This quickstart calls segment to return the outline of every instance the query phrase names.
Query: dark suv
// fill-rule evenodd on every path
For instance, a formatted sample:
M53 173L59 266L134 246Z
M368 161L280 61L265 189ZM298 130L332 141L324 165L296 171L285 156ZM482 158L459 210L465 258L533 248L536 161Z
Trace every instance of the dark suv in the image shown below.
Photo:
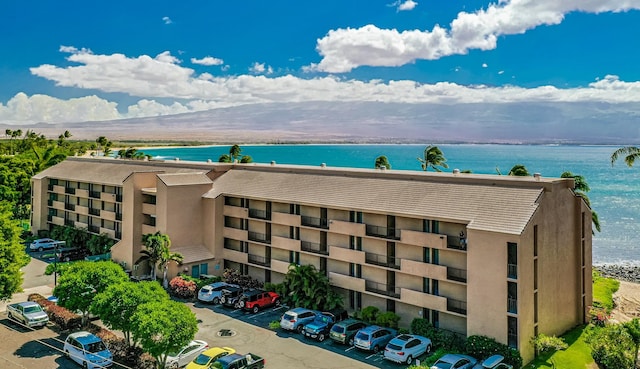
M83 248L69 247L71 248L61 248L56 251L56 256L59 261L68 262L68 261L81 260L90 255L89 249Z
M304 336L307 337L319 340L321 343L327 337L328 337L331 329L335 323L342 321L348 318L348 314L347 311L341 308L337 308L330 311L323 312L315 318L315 320L305 325L303 331Z
M252 290L246 291L240 296L236 307L256 313L261 309L271 306L279 306L281 302L280 296L277 293L268 291L260 290Z
M224 306L231 307L237 307L237 305L239 298L243 292L243 289L239 287L227 287L222 290L220 301Z
M354 338L355 334L361 329L364 328L368 325L361 321L354 319L348 319L341 322L334 324L331 329L329 337L333 340L340 343L344 344L353 345Z

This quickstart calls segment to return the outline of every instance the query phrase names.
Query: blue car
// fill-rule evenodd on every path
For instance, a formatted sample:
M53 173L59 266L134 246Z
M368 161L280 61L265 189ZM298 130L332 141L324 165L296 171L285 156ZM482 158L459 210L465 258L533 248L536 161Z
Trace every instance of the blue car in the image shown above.
M372 351L376 353L386 346L389 341L396 336L397 332L396 330L389 328L372 325L358 331L354 339L354 346L359 349L368 351Z
M387 345L385 349L384 356L385 359L399 363L405 363L410 366L413 360L413 359L431 351L432 345L431 340L423 336L406 334L402 334L392 339Z

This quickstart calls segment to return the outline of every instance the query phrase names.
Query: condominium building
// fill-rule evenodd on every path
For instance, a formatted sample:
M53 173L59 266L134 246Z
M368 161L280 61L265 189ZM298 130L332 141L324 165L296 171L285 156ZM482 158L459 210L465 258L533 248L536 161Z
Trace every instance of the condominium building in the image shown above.
M224 268L234 268L265 282L281 283L291 263L312 264L327 277L344 299L345 307L355 310L371 305L401 315L401 325L407 326L415 318L425 318L440 328L466 335L486 335L520 350L526 362L535 354L528 340L538 333L557 335L585 321L591 301L591 213L589 207L573 192L574 180L551 178L377 170L279 165L201 163L173 161L134 161L113 159L71 158L33 177L33 203L32 226L34 230L49 229L53 224L87 228L92 233L106 233L118 241L112 249L112 258L136 275L147 271L133 266L142 249L142 235L159 231L170 236L173 251L184 255L183 265L171 267L170 276L185 272L194 276L223 273Z

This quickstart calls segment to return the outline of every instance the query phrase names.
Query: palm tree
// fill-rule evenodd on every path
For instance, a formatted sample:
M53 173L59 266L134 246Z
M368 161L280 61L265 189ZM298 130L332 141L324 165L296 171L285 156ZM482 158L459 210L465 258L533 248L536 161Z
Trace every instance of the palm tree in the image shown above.
M173 261L179 265L183 262L183 256L179 253L174 252L170 252L169 248L170 246L170 242L168 236L165 235L168 241L167 247L162 249L162 253L159 256L158 264L159 264L163 271L163 286L166 290L168 287L168 280L167 275L168 271L169 263Z
M525 166L521 164L515 164L511 169L508 174L508 175L513 176L529 176L532 174L530 174Z
M240 157L242 149L241 149L239 145L235 144L230 148L229 153L230 157L235 161L236 160Z
M41 151L40 151L34 146L32 150L37 160L36 163L36 172L40 172L43 170L61 162L64 161L67 157L66 153L60 151L57 146L52 145Z
M374 168L378 169L379 168L383 167L387 169L391 169L391 166L389 162L387 157L383 155L382 155L380 156L379 156L375 159Z
M612 153L611 158L611 165L613 166L615 162L620 158L618 157L624 156L624 162L628 165L626 166L632 167L636 159L640 158L640 148L635 146L629 146L623 147L618 149Z
M164 248L168 248L167 243L171 243L169 237L158 231L154 234L149 233L142 236L142 243L146 249L139 252L142 254L134 264L137 265L144 261L150 265L151 269L151 276L153 280L156 280L156 266L159 261Z
M569 171L566 171L561 174L560 178L574 178L574 190L575 194L581 197L590 208L591 208L590 200L587 194L590 190L590 188L583 175L576 175ZM592 222L595 229L599 232L601 231L601 227L598 215L595 210L592 209Z
M448 168L448 164L446 164L446 159L441 150L437 146L429 145L424 149L423 158L418 157L417 159L421 164L423 170L426 171L431 167L433 169L438 172L443 171L439 167Z
M106 147L109 142L109 140L104 136L100 136L96 139L96 143L98 144L97 152L97 156L99 156L100 150L105 147ZM104 155L106 156L106 152Z
M236 162L245 163L249 163L253 162L252 157L247 155L241 156L241 152L242 150L239 145L235 144L229 149L229 154L224 154L219 157L218 162L225 163L232 163Z

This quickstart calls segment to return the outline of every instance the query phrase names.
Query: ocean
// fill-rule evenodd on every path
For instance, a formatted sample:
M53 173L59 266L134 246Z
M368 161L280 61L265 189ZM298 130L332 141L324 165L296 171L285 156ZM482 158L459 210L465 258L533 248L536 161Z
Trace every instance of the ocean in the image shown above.
M471 144L437 144L447 159L450 171L454 169L467 170L480 174L496 174L498 170L505 175L514 164L524 164L530 173L539 173L544 177L559 177L565 170L584 176L592 190L588 193L592 207L599 215L602 232L596 232L593 241L593 264L623 264L640 265L640 247L636 237L640 236L640 224L636 218L640 218L640 192L638 186L640 175L640 165L629 169L623 161L618 161L613 167L610 162L610 156L619 146L527 145ZM268 163L272 161L283 164L322 165L340 167L373 168L375 160L380 155L386 155L393 169L404 170L422 170L417 158L422 156L425 145L396 144L372 145L341 144L337 145L251 145L241 146L243 155L250 155L255 162ZM199 147L153 148L141 150L155 158L171 160L177 158L184 161L217 161L220 155L228 153L229 146L197 146Z

